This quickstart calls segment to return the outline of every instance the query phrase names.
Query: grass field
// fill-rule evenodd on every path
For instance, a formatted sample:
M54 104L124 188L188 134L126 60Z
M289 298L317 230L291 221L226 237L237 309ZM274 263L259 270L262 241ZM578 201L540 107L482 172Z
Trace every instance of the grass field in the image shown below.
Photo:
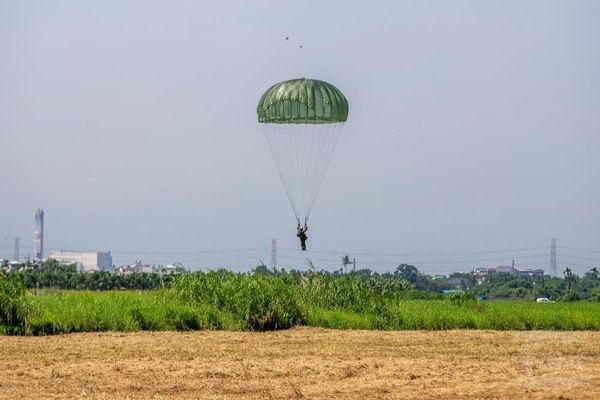
M538 303L531 301L501 301L479 302L471 293L454 294L448 297L433 293L412 291L405 280L389 280L372 277L363 279L347 275L331 276L315 273L305 275L293 274L277 277L264 274L243 275L224 272L210 272L184 275L175 279L171 287L150 291L129 291L125 290L99 291L45 289L39 296L33 296L20 282L18 276L0 276L0 334L25 334L42 335L81 332L114 331L220 330L239 331L261 331L285 329L302 326L342 329L413 330L481 329L504 330L600 330L600 302Z
M113 291L103 292L81 291L64 291L29 298L31 306L30 330L34 335L79 332L109 331L170 330L258 330L274 328L285 328L298 325L339 329L426 330L469 329L518 330L600 330L600 304L587 302L539 304L534 302L508 301L479 302L463 304L445 300L386 300L373 306L360 309L350 306L334 305L329 307L317 302L299 302L283 306L260 301L258 305L249 300L252 294L245 294L246 301L239 305L205 301L193 302L175 295L170 291ZM290 302L290 299L279 299L280 302ZM237 297L232 297L228 302L235 302ZM273 321L283 321L279 327Z
M199 399L500 399L600 399L600 332L508 331L504 332L472 330L386 332L382 331L330 330L315 328L295 328L276 332L184 332L90 333L41 337L0 337L0 398L5 399Z

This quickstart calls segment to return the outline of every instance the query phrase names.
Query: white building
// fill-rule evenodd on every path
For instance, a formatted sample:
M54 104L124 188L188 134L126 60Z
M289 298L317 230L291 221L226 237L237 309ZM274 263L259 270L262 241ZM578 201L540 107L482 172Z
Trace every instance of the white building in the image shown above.
M140 261L136 261L134 264L121 266L116 269L116 273L123 275L135 273L142 273L167 274L183 274L188 271L185 266L179 263L170 264L166 265L154 265L144 264Z
M186 268L181 264L179 263L173 263L175 264L170 264L162 266L157 267L157 272L161 274L183 274L187 272Z
M116 269L117 274L125 275L135 273L156 273L155 267L148 264L142 264L142 262L138 260L133 264L121 266Z
M80 272L110 271L110 272L114 271L112 258L110 251L106 252L65 252L61 250L52 250L48 256L48 259L53 259L57 261L61 264L76 264Z

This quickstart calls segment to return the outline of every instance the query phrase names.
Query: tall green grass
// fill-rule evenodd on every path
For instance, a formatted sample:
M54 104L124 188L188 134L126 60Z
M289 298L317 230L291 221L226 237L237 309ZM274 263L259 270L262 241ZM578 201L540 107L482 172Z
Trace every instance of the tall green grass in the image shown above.
M330 310L314 307L309 310L308 326L344 329L426 330L472 329L507 330L600 330L600 305L595 303L572 303L540 304L524 301L501 301L482 304L478 307L463 307L441 300L409 300L389 305L385 314L361 313L343 309Z
M0 272L0 334L21 334L29 332L29 327L30 307L26 296L27 292L25 286L17 277L8 275Z
M105 331L128 331L151 330L159 331L172 330L221 329L240 330L244 327L229 313L206 304L193 305L179 300L167 293L160 291L110 291L104 292L82 291L68 291L60 293L31 298L32 314L30 325L32 334L46 334Z
M252 330L268 330L289 328L304 322L304 317L298 299L297 286L285 282L280 278L258 274L251 277L228 272L187 275L183 276L174 283L171 293L176 299L195 306L209 306L228 313L236 318L245 329Z
M556 330L600 330L600 304L587 302L538 304L534 302L517 301L479 302L471 296L463 295L445 298L435 294L426 300L413 298L421 296L410 290L410 286L400 281L393 282L375 279L365 279L349 276L327 276L313 274L279 277L266 274L243 275L224 272L187 275L177 278L170 289L154 291L71 291L47 293L41 296L21 296L24 306L22 315L7 306L9 313L0 315L0 333L31 333L37 335L91 331L186 330L211 329L240 330L262 330L283 329L299 325L343 329L371 329L394 330L423 329L431 330L464 329L527 330L535 329Z

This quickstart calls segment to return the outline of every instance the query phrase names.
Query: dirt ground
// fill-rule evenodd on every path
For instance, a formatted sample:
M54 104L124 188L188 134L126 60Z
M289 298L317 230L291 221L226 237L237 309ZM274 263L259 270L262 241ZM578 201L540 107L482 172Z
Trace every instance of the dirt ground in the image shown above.
M369 399L600 399L600 332L573 332L407 331L403 332L351 331L300 328L286 331L264 333L204 332L175 333L102 333L39 337L0 337L0 399L48 399L53 398L136 399Z

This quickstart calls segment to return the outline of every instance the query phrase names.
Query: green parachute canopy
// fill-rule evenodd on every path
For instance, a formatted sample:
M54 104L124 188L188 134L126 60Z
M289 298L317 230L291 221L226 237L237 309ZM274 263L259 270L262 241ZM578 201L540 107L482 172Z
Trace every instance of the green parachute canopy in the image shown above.
M346 122L348 114L348 102L340 90L325 81L301 78L280 82L274 85L265 92L260 99L257 108L258 122L263 123L296 124L328 124Z

